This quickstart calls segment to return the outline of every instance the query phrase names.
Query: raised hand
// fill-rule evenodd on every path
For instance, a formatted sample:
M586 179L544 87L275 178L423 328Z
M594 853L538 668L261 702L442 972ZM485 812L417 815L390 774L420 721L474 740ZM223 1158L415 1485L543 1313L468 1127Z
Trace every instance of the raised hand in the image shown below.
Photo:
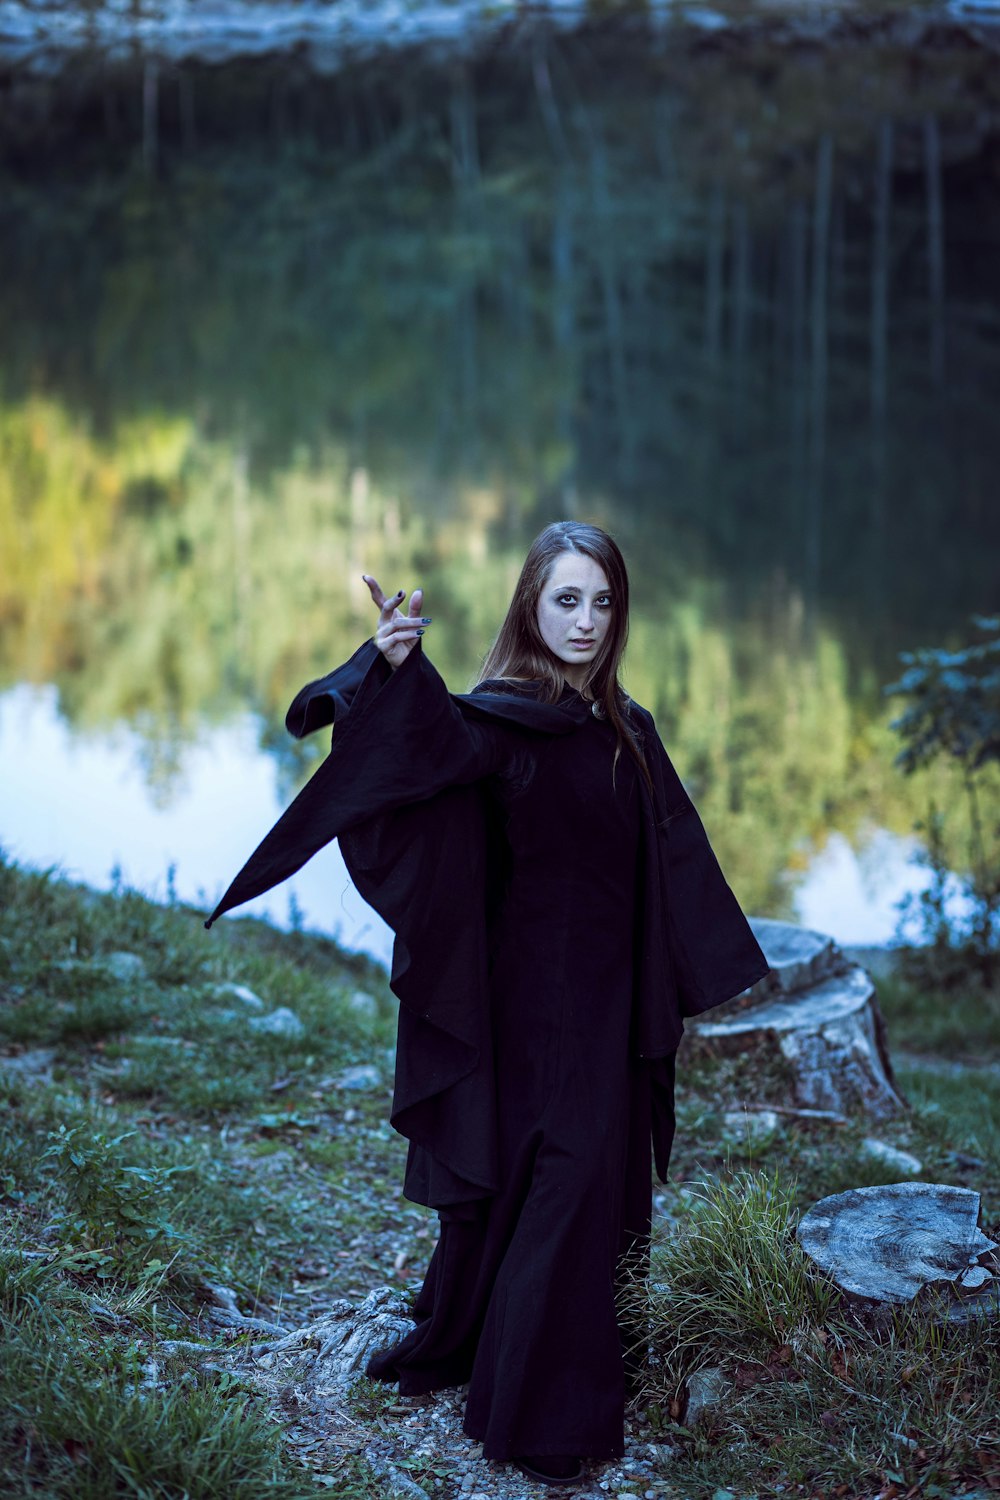
M431 623L431 618L422 616L423 591L419 589L413 590L405 614L401 606L405 597L404 589L387 599L376 580L371 575L362 575L374 602L380 611L380 621L373 640L393 669L399 667L416 645L426 626Z

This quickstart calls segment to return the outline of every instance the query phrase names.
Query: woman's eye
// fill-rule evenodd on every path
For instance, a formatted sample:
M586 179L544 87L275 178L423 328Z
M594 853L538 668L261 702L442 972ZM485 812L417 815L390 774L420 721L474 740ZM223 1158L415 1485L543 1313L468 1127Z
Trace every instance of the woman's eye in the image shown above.
M563 605L568 607L573 605L577 602L575 596L571 595L563 595L559 597L558 602Z
M602 596L595 601L595 604L602 609L606 609L611 607L611 600L606 596Z

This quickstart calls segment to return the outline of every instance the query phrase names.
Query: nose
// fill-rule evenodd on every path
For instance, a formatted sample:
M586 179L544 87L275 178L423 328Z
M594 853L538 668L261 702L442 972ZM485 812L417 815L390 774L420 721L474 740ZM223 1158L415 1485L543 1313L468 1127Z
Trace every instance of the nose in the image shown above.
M584 634L588 634L592 632L594 628L594 624L591 607L588 604L582 603L577 617L576 628Z

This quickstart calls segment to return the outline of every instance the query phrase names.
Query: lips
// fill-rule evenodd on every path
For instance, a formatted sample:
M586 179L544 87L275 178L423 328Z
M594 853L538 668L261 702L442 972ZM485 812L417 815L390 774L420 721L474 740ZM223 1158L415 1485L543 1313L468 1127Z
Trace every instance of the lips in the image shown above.
M580 638L576 639L570 639L570 645L577 647L589 647L595 644L594 639L585 639Z

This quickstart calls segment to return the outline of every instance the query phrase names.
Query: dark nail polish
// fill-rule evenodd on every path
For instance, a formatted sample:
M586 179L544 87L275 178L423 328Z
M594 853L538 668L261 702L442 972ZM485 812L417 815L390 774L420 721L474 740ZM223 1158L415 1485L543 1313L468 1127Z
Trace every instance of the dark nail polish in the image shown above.
M424 617L421 621L421 625L427 625L432 622L432 617Z
M421 628L416 629L416 634L418 637L423 635L426 632Z

